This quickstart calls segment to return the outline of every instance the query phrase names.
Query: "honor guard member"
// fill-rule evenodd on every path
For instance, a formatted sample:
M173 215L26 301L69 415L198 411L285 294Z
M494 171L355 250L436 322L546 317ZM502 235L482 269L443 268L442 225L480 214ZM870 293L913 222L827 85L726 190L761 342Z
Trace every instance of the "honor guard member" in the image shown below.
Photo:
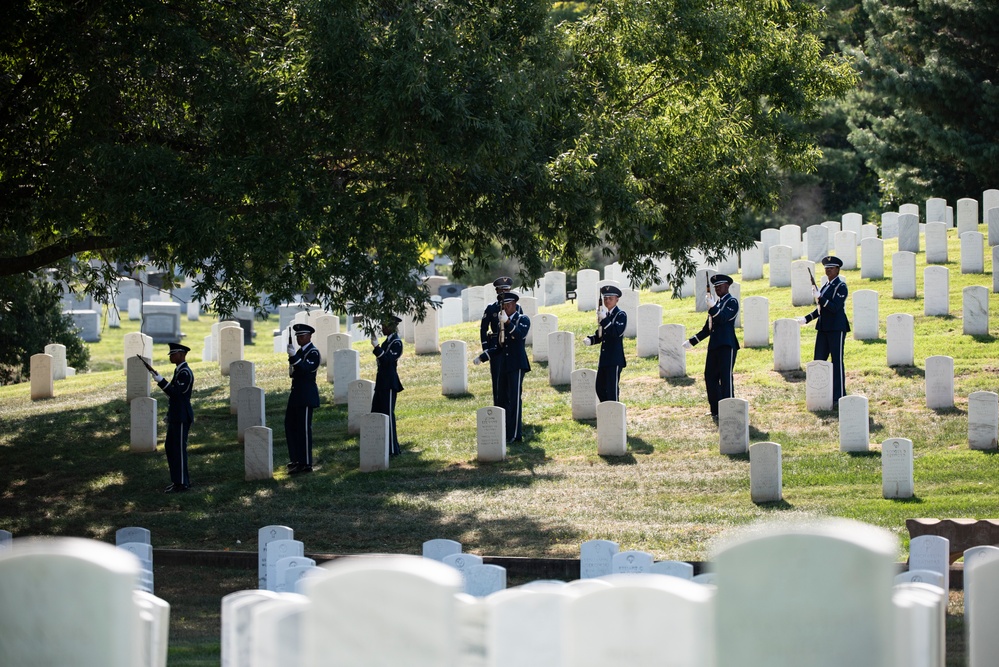
M619 400L619 380L622 369L627 366L623 348L623 339L627 321L627 314L617 306L622 292L617 286L607 285L600 288L601 304L597 311L598 328L595 334L584 338L582 343L588 346L599 342L601 346L596 379L596 394L599 402Z
M299 347L298 351L290 342L287 349L289 360L292 383L285 415L285 432L289 456L288 470L290 474L308 473L313 471L313 439L312 422L314 409L320 405L319 393L316 381L316 375L321 363L321 355L319 349L310 341L315 329L307 324L294 324L293 329Z
M153 379L169 398L165 449L172 483L165 489L166 493L184 492L190 488L187 452L189 430L194 418L191 400L194 381L193 373L185 360L190 348L178 343L170 343L169 360L176 365L173 376L169 382L154 369L150 369Z
M522 430L522 387L524 375L531 370L525 348L525 340L531 325L529 317L518 309L519 294L507 292L498 297L503 310L498 314L502 332L497 339L497 346L486 350L472 361L475 365L489 360L498 365L497 396L496 406L504 408L505 412L507 442L521 442L523 437Z
M499 347L499 335L502 328L500 321L500 315L502 311L500 300L503 295L511 291L513 283L513 278L504 276L496 279L493 283L496 293L497 300L487 305L484 310L480 324L480 339L483 353ZM497 392L498 384L499 362L490 357L490 370L493 398L493 404L499 406L500 398ZM517 311L522 312L518 303Z
M712 418L717 420L719 412L719 401L734 396L733 371L737 353L740 347L735 334L735 323L739 310L738 300L728 292L733 279L725 274L716 274L710 278L710 282L714 287L717 297L709 293L705 299L709 308L706 321L702 329L682 345L687 351L706 338L710 338L705 365L704 375L706 390Z
M388 415L389 419L389 453L392 457L401 453L396 426L395 409L397 394L403 390L397 371L397 363L403 352L403 343L397 332L398 324L403 320L393 315L382 322L382 334L387 337L380 345L375 332L371 333L370 338L377 363L377 372L371 408L371 412Z
M833 404L835 408L840 398L845 395L845 371L843 362L846 333L851 330L845 309L848 289L846 284L839 275L843 262L839 257L827 256L820 260L824 267L827 281L821 289L813 286L812 291L817 307L806 316L797 318L798 323L803 326L812 321L816 321L816 336L813 360L831 360L833 373Z

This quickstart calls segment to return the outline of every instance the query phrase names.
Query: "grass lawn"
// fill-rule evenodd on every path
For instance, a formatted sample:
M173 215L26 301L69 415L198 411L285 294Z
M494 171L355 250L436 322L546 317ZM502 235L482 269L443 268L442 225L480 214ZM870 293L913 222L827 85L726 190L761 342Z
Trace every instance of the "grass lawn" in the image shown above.
M244 482L242 448L236 440L236 417L229 412L228 379L221 377L217 364L194 361L196 419L190 439L191 494L163 495L169 481L162 449L153 454L130 454L121 335L139 328L128 320L90 347L94 371L58 382L54 399L30 402L27 385L0 387L0 526L19 536L36 534L84 536L113 542L115 529L132 524L151 529L155 547L256 551L256 529L271 522L291 526L308 551L328 553L392 552L418 554L423 540L442 536L463 542L465 550L485 555L577 557L580 542L595 538L616 540L623 549L645 549L660 559L707 560L713 538L733 527L773 516L842 516L880 526L899 536L901 561L907 549L906 517L999 517L999 455L968 449L967 404L971 391L998 391L999 346L993 336L962 335L962 288L972 285L992 286L991 256L986 256L986 274L961 275L956 230L950 230L950 317L923 316L923 254L918 255L916 300L892 300L890 273L895 240L885 241L887 280L861 280L859 270L842 272L851 292L868 288L880 294L881 339L867 342L846 339L847 392L869 397L872 451L863 455L839 452L837 414L805 410L804 372L774 373L772 349L742 349L736 364L736 396L750 400L751 441L774 441L783 446L783 502L756 506L750 501L748 456L720 456L717 428L708 416L702 376L706 344L687 354L687 378L660 380L657 358L636 359L634 339L624 343L629 364L621 377L621 400L627 405L629 454L616 459L596 455L595 422L572 420L568 387L550 387L545 363L535 363L524 384L526 440L510 447L504 463L480 464L475 461L475 410L490 403L488 368L469 365L469 394L455 399L442 396L439 356L416 356L410 344L398 367L405 389L399 396L396 416L404 453L386 472L359 474L357 437L346 435L346 406L332 405L332 386L321 380L322 406L315 415L315 457L321 468L310 476L287 477L283 417L289 386L285 355L273 353L269 334L276 322L258 322L258 344L247 347L246 358L256 363L257 385L266 389L267 423L274 429L275 477L268 481ZM157 592L174 605L171 665L218 664L217 608L222 593L254 585L242 572L178 571L157 572ZM908 500L882 499L879 443L894 436L913 440L916 497ZM925 358L941 354L955 358L955 409L927 410L924 388ZM896 312L915 317L915 367L887 368L884 318ZM576 367L596 368L598 349L577 344L580 336L594 332L594 315L567 304L541 310L559 316L559 328L577 334ZM674 300L666 293L642 292L642 302L663 305L665 323L685 324L689 335L701 327L704 315L694 312L693 299ZM741 284L741 297L768 296L771 320L807 314L808 308L791 308L789 288L770 288L766 279ZM440 341L459 339L478 350L478 322L442 329ZM182 322L195 361L212 322ZM376 365L364 340L354 345L361 353L361 377L374 379ZM802 362L810 361L815 330L801 330ZM156 347L153 364L169 378L165 344ZM951 649L958 650L960 617L953 618ZM163 440L166 398L157 388Z

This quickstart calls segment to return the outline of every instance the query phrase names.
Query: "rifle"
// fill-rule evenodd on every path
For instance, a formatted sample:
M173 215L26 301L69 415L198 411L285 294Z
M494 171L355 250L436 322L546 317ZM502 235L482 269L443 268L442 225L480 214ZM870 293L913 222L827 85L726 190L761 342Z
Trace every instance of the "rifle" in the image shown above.
M502 347L505 342L505 326L501 320L501 315L505 312L503 308L503 304L497 298L497 302L499 306L499 310L497 313L498 337L498 345Z
M289 325L288 330L288 345L290 346L293 344L292 339L292 327L293 326ZM293 377L294 367L289 363L289 377Z
M712 296L710 277L705 271L706 281L706 296ZM710 332L713 328L713 318L709 312L708 317L708 328ZM708 309L710 312L710 307Z
M813 276L811 269L805 268L808 272L811 283L814 289L819 290ZM819 301L818 297L815 297L816 307L817 305L817 311L821 312L821 305Z
M150 364L145 361L145 359L138 354L135 354L136 358L139 358L141 362L147 369L151 374L157 374L154 368Z

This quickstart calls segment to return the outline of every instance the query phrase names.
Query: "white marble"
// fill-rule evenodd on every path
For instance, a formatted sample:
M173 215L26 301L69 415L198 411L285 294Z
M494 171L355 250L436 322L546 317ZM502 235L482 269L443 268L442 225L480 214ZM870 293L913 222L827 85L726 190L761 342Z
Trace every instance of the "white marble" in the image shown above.
M360 426L359 449L360 453L359 470L363 472L371 472L389 469L389 454L390 416L380 413L373 413L369 413L360 418Z
M886 319L887 365L891 367L898 366L914 366L914 319L912 315L903 313L889 315Z
M954 407L954 360L951 356L939 355L927 357L925 364L925 385L926 407L930 409L950 409Z
M335 353L339 350L347 350L351 349L352 343L352 338L350 334L344 333L336 333L327 335L324 346L326 348L327 370L327 381L330 383L335 383L336 371L335 367L336 361ZM284 352L284 347L282 346L279 352Z
M839 443L841 452L867 452L869 448L870 433L869 412L869 406L867 397L859 395L848 395L840 398L838 402L839 430Z
M773 321L773 346L774 370L778 372L801 370L800 326L796 320L784 318Z
M230 365L236 361L240 361L244 359L244 337L243 330L238 324L219 328L219 363L220 371L223 377L227 377L229 372Z
M359 435L361 431L363 418L371 412L371 406L374 393L375 382L365 379L358 379L349 383L347 390L347 435Z
M892 296L896 299L913 299L917 297L916 282L916 256L913 252L900 251L893 254L892 259Z
M924 270L924 316L941 316L945 317L950 315L949 268L942 266L927 266Z
M957 233L959 238L966 232L977 232L979 224L979 214L978 201L972 198L962 198L957 201L956 211Z
M255 366L254 362L243 360L237 360L230 364L228 373L229 379L230 414L238 414L238 393L243 387L255 386Z
M547 313L540 313L531 318L531 329L533 341L533 361L538 362L544 362L549 361L549 352L548 347L550 334L558 330L558 316Z
M806 409L811 411L832 410L833 406L833 378L832 363L828 361L814 360L806 363Z
M269 479L273 478L273 434L271 429L264 426L251 426L244 431L244 479L248 481L253 480Z
M811 261L805 260L797 260L792 262L791 273L791 300L792 306L799 307L814 304L814 299L812 295L812 282L815 278L815 266Z
M925 205L926 215L926 220L927 224L937 222L946 224L946 215L947 203L946 199L940 198L928 198Z
M861 214L853 212L842 214L842 231L847 232L852 232L854 235L855 244L859 244L861 237L861 232L863 224L863 218Z
M853 336L855 340L879 340L879 293L874 290L865 289L854 292L851 296L853 303L853 313L852 324Z
M441 345L441 361L442 395L447 396L460 396L468 393L468 355L467 344L461 340L448 340Z
M577 296L576 300L577 310L583 312L595 311L598 307L599 299L597 288L597 283L600 279L600 275L599 271L592 269L582 269L577 274L577 285L576 290Z
M751 296L741 300L740 305L740 312L743 316L743 345L748 348L765 348L770 346L769 300L765 297L759 296Z
M333 403L337 405L343 405L348 403L349 384L360 378L360 360L358 351L350 348L335 350L332 356L334 379Z
M755 503L777 502L782 500L782 468L781 445L771 442L760 442L751 445L749 449L751 500Z
M984 244L985 240L983 234L976 232L967 232L960 235L961 270L962 274L977 274L984 273Z
M245 443L245 430L254 426L266 426L265 390L259 387L252 386L241 388L237 395L237 437L239 443Z
M913 446L911 440L903 438L891 438L882 443L881 452L883 497L887 499L902 499L914 497L913 459Z
M785 245L778 245L770 248L769 265L770 265L769 282L770 287L791 287L791 267L792 255L791 248Z
M857 246L859 245L860 229L855 232L851 230L846 230L839 232L835 235L835 253L843 262L843 270L853 270L857 268Z
M719 453L725 455L736 454L747 454L749 447L749 403L746 399L734 398L726 398L719 401Z
M791 251L791 260L799 259L802 255L802 244L801 229L799 225L791 224L780 226L780 240L781 244L789 247Z
M597 405L596 413L597 423L597 433L598 455L603 456L623 456L627 454L627 425L626 408L623 403L615 401L603 401Z
M880 279L884 277L884 243L882 239L875 237L866 238L861 241L861 279Z
M566 331L556 331L549 334L548 349L548 360L549 382L550 386L571 385L571 374L575 366L575 348L574 333Z
M548 306L560 305L566 302L566 273L559 271L549 271L544 274L545 305Z
M129 402L130 418L130 452L155 452L157 444L157 400L150 397L138 397Z
M756 241L753 246L743 251L740 256L741 270L741 277L742 281L751 281L763 279L763 257L762 244Z
M766 265L770 262L770 250L773 246L781 244L780 237L780 230L773 228L762 229L760 235L760 246L763 253L763 260Z
M970 449L977 450L994 450L999 448L999 395L990 391L977 391L970 394L968 398L968 436Z
M494 406L487 406L477 410L477 438L476 442L477 448L477 460L481 462L505 461L506 453L505 409Z
M899 215L897 212L883 212L881 218L881 227L882 231L881 236L883 239L898 238L899 232L899 227L898 223Z
M583 542L580 548L580 579L594 578L612 574L612 557L619 552L619 546L616 542L605 540L596 539Z
M949 260L948 241L947 228L946 223L940 222L931 222L926 225L925 232L925 259L927 264L946 264Z
M659 327L659 374L660 378L686 377L686 353L682 345L687 338L685 326L681 324L665 324Z
M827 229L820 225L814 225L808 228L807 235L807 252L806 256L809 261L813 263L819 263L823 257L829 254L830 246L830 236Z
M989 332L989 290L985 286L967 286L962 290L963 304L963 334L968 335L988 336Z
M920 245L919 222L918 216L909 214L900 214L898 218L898 250L906 252L917 253L920 251Z
M440 347L438 319L434 310L429 307L422 322L414 319L414 352L418 355L438 355Z
M572 419L577 420L596 420L597 399L595 390L596 376L596 371L592 369L577 369L572 372L570 380Z
M663 307L658 304L642 304L637 310L636 355L641 358L657 357L659 350L659 328L663 323Z

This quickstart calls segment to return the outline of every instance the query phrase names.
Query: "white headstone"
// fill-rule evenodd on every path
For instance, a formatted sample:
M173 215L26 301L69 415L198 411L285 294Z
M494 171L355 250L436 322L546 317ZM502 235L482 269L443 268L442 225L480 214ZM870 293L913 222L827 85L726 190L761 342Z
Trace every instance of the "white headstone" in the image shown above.
M788 246L782 245L770 247L770 259L769 264L770 268L769 281L770 287L791 287L791 250Z
M999 245L999 207L994 207L987 210L985 216L987 224L988 239L988 243L991 248Z
M971 198L962 198L957 201L956 211L957 233L959 238L966 232L978 232L979 216L978 201Z
M770 249L776 245L780 245L780 230L772 228L762 229L760 235L760 247L763 253L763 260L765 264L768 264L770 260Z
M969 573L967 563L968 559L966 554L965 615L969 667L987 667L995 664L996 657L999 653L999 634L995 630L995 619L999 611L999 553L994 553L975 564Z
M597 284L600 279L600 275L599 271L592 269L584 269L577 272L576 302L578 311L587 312L596 310L599 298L597 288Z
M157 434L157 400L150 397L138 397L129 402L130 418L130 452L156 452Z
M806 409L811 411L832 410L833 406L833 376L832 363L828 361L814 360L806 364Z
M852 212L841 215L843 231L853 232L855 237L855 243L859 243L861 236L861 229L863 225L863 218L861 214Z
M549 361L549 352L548 347L550 334L558 330L558 316L546 313L540 313L531 318L531 332L533 332L533 360L537 362Z
M814 300L812 294L812 282L815 272L813 263L807 260L797 260L792 263L791 274L791 300L792 306L800 307L814 304Z
M899 214L896 212L884 212L882 214L881 221L882 231L881 236L883 239L898 238L899 234Z
M903 498L911 498L914 493L913 464L913 454L912 441L904 438L891 438L883 442L881 455L882 465L882 479L883 497L887 499Z
M153 352L153 343L151 337L138 332L134 332L123 335L123 368L126 368L127 374L127 359L138 355L145 359L147 363L151 363Z
M686 339L685 326L681 324L665 324L659 327L659 374L660 378L681 377L686 377L686 353L682 346Z
M869 405L867 397L859 395L848 395L840 398L838 402L839 428L839 443L841 452L867 452L869 448L870 433L869 410Z
M983 286L969 286L962 289L963 303L963 334L968 335L988 336L989 332L989 289Z
M867 223L862 226L859 240L861 244L868 238L878 238L878 225L871 223Z
M290 540L294 538L294 531L289 527L277 525L269 525L258 529L258 588L263 589L267 589L267 571L266 567L267 561L267 548L270 543L280 540Z
M321 313L315 320L315 332L312 337L314 343L321 353L321 363L328 366L330 352L328 338L331 334L338 334L340 329L340 321L338 316L326 313Z
M688 562L667 560L668 561L658 561L653 563L651 569L652 573L684 579L689 581L693 579L693 566Z
M911 314L899 313L887 316L886 321L887 361L888 367L899 366L914 366L914 318Z
M765 348L770 346L769 300L765 297L757 296L750 296L742 300L740 310L744 315L743 324L744 328L743 335L743 345L748 348Z
M253 633L251 622L253 617L252 612L254 608L278 598L278 593L268 590L243 590L224 596L221 601L221 666L226 667L233 667L249 663L248 651Z
M477 435L476 439L477 449L477 460L481 462L492 462L506 460L506 438L505 409L494 406L487 406L477 410Z
M596 418L597 399L595 389L596 371L589 369L577 369L571 373L571 401L572 419L577 420L592 420Z
M238 393L243 388L255 385L255 366L254 362L243 360L238 360L231 363L228 370L230 398L230 414L238 414Z
M465 592L474 597L481 598L506 589L506 569L500 566L491 564L472 565L464 571Z
M744 454L748 452L749 444L749 403L746 399L732 398L726 398L719 401L719 425L720 453L724 455L735 454Z
M853 270L857 268L857 247L859 244L859 228L856 233L852 231L844 231L838 232L835 236L835 254L843 260L843 270Z
M341 333L328 334L325 341L327 368L327 381L331 383L335 382L335 354L337 350L351 349L352 343L351 334ZM284 351L284 346L282 346L280 351Z
M200 303L197 301L189 301L186 305L186 314L188 321L200 321Z
M909 214L900 214L898 220L898 251L905 252L918 253L920 249L919 220L918 216Z
M711 278L719 272L713 269L704 268L697 271L695 275L695 308L696 312L706 312L709 308L706 301L707 293L707 287Z
M911 252L900 251L893 254L892 259L892 296L896 299L911 299L916 298L916 255Z
M927 570L938 574L941 578L940 586L946 591L950 590L949 582L950 562L950 544L947 538L935 535L922 535L911 538L909 548L909 558L908 567L910 571L919 570ZM935 583L931 581L927 583Z
M961 268L962 274L975 274L984 273L984 244L985 240L983 234L976 232L966 232L960 236Z
M663 307L658 304L643 304L637 308L637 324L636 355L641 358L656 357L659 352L659 328L662 324L663 314Z
M826 228L820 225L814 225L808 228L807 237L807 259L814 264L820 262L822 258L829 254L830 245L829 242L829 235Z
M138 357L132 357L126 358L126 399L129 403L135 398L151 396L151 376L148 370L144 364L144 360Z
M273 479L273 434L271 429L264 426L249 426L244 431L244 479L248 481L252 480Z
M853 337L857 340L877 340L879 336L879 293L874 290L859 290L853 293Z
M151 534L149 530L142 527L131 526L121 528L116 531L115 538L115 544L120 545L128 543L138 543L151 544Z
M369 380L359 379L348 384L348 399L347 403L348 409L347 431L348 435L357 435L361 433L361 423L363 417L369 414L373 397L375 383Z
M389 469L389 442L390 420L389 416L381 413L369 413L360 418L360 463L359 468L361 472L371 472Z
M350 348L333 351L334 389L334 404L339 405L348 404L349 384L360 378L360 366L359 351Z
M468 393L468 381L467 344L461 340L448 340L443 343L441 347L442 395L447 396L460 396Z
M991 209L999 206L999 189L990 188L984 191L982 195L982 205L981 209L984 213Z
M462 301L461 297L448 297L443 299L441 314L441 319L440 326L443 328L457 325L463 322Z
M436 313L433 309L428 307L425 318L422 322L414 320L414 337L415 353L418 355L435 355L439 354L439 334L438 321Z
M593 578L612 574L612 557L619 552L619 546L616 542L596 539L583 542L580 548L580 579Z
M924 270L924 316L950 316L949 268L941 266L927 266Z
M931 222L926 225L925 232L925 259L927 264L946 264L949 260L947 230L946 224L942 222Z
M883 240L875 237L866 238L861 241L861 279L880 279L884 277L884 244Z
M780 227L780 243L790 248L791 252L791 260L799 259L802 255L801 230L799 225L788 224ZM773 260L772 249L771 250L771 264Z
M444 558L450 555L462 553L462 544L456 541L442 538L436 538L423 542L421 549L421 555L425 558L443 562Z
M651 568L654 561L653 555L642 551L631 550L629 551L619 552L613 555L611 561L611 566L612 574L644 574L651 573Z
M925 205L926 211L926 220L927 224L937 222L942 223L946 223L946 215L947 203L946 199L940 198L928 198Z
M999 447L999 396L995 392L985 391L977 391L970 394L968 398L968 435L970 448L974 450L995 450Z
M941 355L927 357L925 364L925 382L926 406L930 409L951 409L955 406L954 397L954 361L953 357Z
M140 299L136 298L128 299L127 305L128 317L130 321L141 320L142 304Z
M142 317L141 332L152 337L155 343L178 342L181 338L181 315L180 304L176 303L153 301L147 301L142 304Z
M538 313L537 299L534 297L522 295L518 302L524 314L528 316L531 320L532 325L525 339L525 345L533 346L534 336L534 332L537 325L536 320Z
M774 329L773 344L774 370L778 372L787 371L796 371L801 369L800 332L800 326L795 319L776 319L773 324Z
M549 382L550 386L559 386L571 384L571 374L574 369L575 361L574 355L575 351L574 333L565 331L556 331L549 334L548 349L548 360Z
M899 214L907 214L914 215L918 218L920 211L919 205L914 203L907 203L899 205Z
M762 244L757 241L753 246L743 251L740 256L741 270L741 277L742 281L749 281L758 280L763 278L763 257Z
M782 474L781 445L771 442L760 442L749 446L751 499L755 503L777 502L782 500Z
M61 380L66 378L66 370L67 366L66 355L66 349L64 345L56 343L54 344L49 344L44 347L44 353L52 356L52 374L53 380Z
M544 274L545 306L552 306L562 304L566 302L566 273L559 271L549 271Z
M244 337L242 328L237 325L233 326L220 327L219 332L219 363L221 372L223 376L228 376L230 366L233 362L243 360L244 356Z
M237 432L238 442L245 443L245 431L249 428L255 426L266 426L265 393L263 388L252 386L240 389L237 395Z
M623 403L615 401L604 401L596 405L598 456L623 456L627 454L627 431L626 408Z

